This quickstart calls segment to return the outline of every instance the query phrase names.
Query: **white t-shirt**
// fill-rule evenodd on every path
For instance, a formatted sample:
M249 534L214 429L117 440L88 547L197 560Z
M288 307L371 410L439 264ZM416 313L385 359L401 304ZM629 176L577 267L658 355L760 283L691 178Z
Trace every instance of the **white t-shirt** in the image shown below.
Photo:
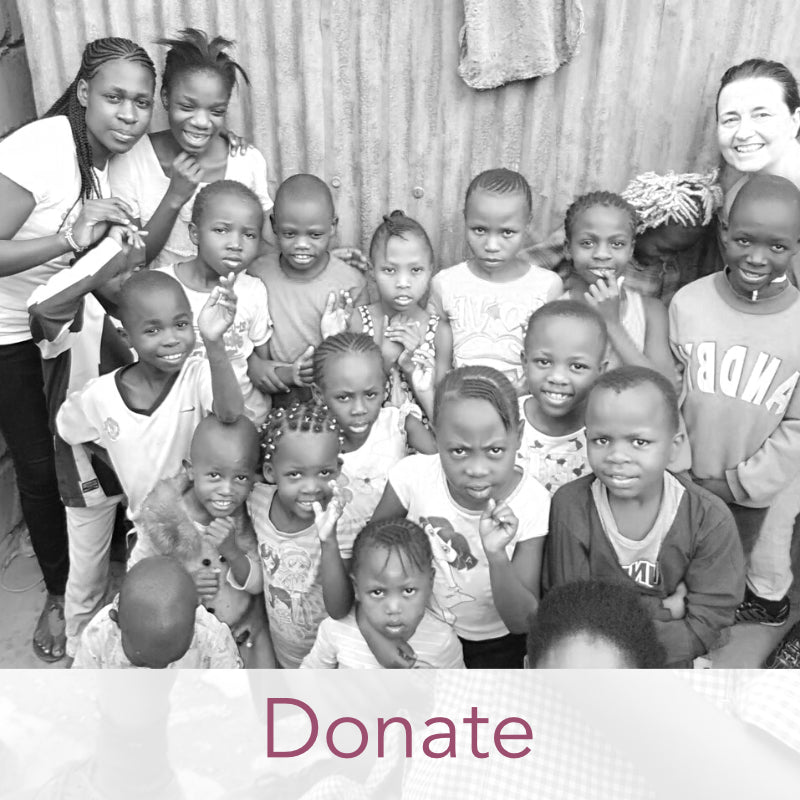
M257 424L263 423L269 409L268 399L252 385L247 373L247 360L255 348L268 342L272 334L272 322L268 311L266 289L260 280L241 272L237 277L234 286L237 299L236 315L233 323L225 333L223 339L226 351L243 394L246 415ZM192 310L196 341L192 355L206 358L206 348L197 324L200 313L210 295L190 288L177 277L174 264L158 268L177 280L184 290Z
M132 208L134 217L138 218L143 227L149 222L169 188L170 180L164 173L149 136L145 136L129 151L113 159L110 171L110 182L115 195L126 201ZM261 202L265 215L264 230L268 231L269 222L267 218L273 204L268 192L266 160L255 147L249 147L244 154L228 155L224 179L239 181L255 192ZM188 260L196 254L196 249L189 237L188 228L196 195L208 183L200 183L194 195L180 210L173 228L162 250L151 264L151 268Z
M128 408L118 388L118 376L126 367L92 380L81 390L69 394L59 410L56 421L59 434L70 445L94 442L106 449L128 500L128 516L135 523L143 501L161 479L173 476L182 469L183 460L188 458L191 441L196 426L212 409L213 401L210 370L207 360L189 357L183 365L174 382L155 407L144 412Z
M490 582L488 562L483 549L479 531L481 512L466 509L456 503L450 494L438 454L428 455L418 454L405 458L393 467L389 474L389 482L398 498L407 511L407 518L419 524L428 535L433 549L435 566L434 597L439 607L434 610L454 626L458 635L470 640L482 640L502 637L509 633L494 605ZM525 474L506 502L520 522L517 534L505 549L510 560L518 542L547 535L550 497L542 485Z
M33 121L0 142L0 173L32 194L36 205L12 240L28 240L51 236L76 221L84 203L79 198L81 183L74 143L69 123L65 115ZM13 344L31 339L28 319L27 300L37 286L44 285L57 270L66 269L75 255L69 251L54 259L16 274L0 278L0 345ZM108 171L94 169L103 197L110 197Z
M324 669L380 669L381 665L375 658L359 629L353 609L347 616L337 621L329 617L321 622L313 648L301 664L301 668ZM416 654L420 666L442 669L464 669L462 647L453 628L427 610L414 633L408 642Z
M561 486L592 471L588 462L585 426L571 433L560 436L553 436L543 433L530 424L525 414L524 406L530 395L519 399L520 416L524 423L521 445L517 457L517 463L532 477L544 486L552 496Z
M432 280L431 304L437 313L449 320L452 329L454 366L485 365L499 370L513 382L522 377L521 355L525 330L530 315L547 302L559 298L563 291L561 279L553 272L534 266L523 276L507 283L497 283L484 280L474 275L465 261L438 273Z

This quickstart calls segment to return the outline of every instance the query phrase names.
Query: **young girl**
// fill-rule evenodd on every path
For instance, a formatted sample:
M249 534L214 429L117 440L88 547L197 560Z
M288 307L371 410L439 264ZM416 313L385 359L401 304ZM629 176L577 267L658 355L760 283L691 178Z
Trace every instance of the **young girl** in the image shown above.
M572 272L566 283L566 297L593 305L606 322L609 342L607 357L609 370L624 364L645 366L656 369L671 380L675 380L675 371L669 347L667 314L664 305L655 298L647 297L623 287L623 275L633 255L637 219L635 210L618 195L608 192L593 192L581 196L568 208L565 219L567 253L572 263Z
M162 79L161 100L167 112L169 128L144 137L124 158L117 160L110 173L111 186L130 206L149 234L146 246L147 261L157 266L189 260L197 250L189 235L193 201L200 185L225 178L239 181L256 193L266 216L272 207L267 185L267 165L261 153L253 147L231 155L225 135L225 117L238 74L249 84L246 72L225 52L233 43L219 36L209 40L204 32L189 27L175 39L164 39L159 42L169 47ZM262 233L268 239L268 226Z
M435 268L433 250L426 232L418 222L398 209L383 219L373 235L369 253L379 297L378 302L357 307L350 319L350 331L364 333L375 339L381 349L384 368L387 376L385 405L400 407L407 401L417 401L429 418L432 414L432 392L416 392L411 384L416 360L434 361L433 383L437 384L452 365L452 335L449 323L438 315L428 312L422 305L426 300Z
M473 258L437 274L433 279L430 304L434 313L449 321L452 331L454 366L478 364L494 367L502 372L520 392L524 392L521 359L524 331L531 314L543 304L560 296L563 290L561 280L556 274L532 265L519 255L525 243L527 227L530 221L532 204L530 187L522 175L505 169L493 169L482 173L472 180L467 191L464 212L468 243Z
M509 380L496 370L481 365L453 369L437 387L433 420L439 455L413 455L393 466L384 494L372 519L378 521L403 516L420 523L430 539L436 570L434 596L441 613L452 622L462 642L467 668L521 668L529 615L537 609L543 548L547 527L550 498L545 488L514 466L521 430L517 396Z
M436 446L430 431L421 423L419 409L407 400L400 408L394 406L382 407L385 386L381 349L368 335L345 332L325 339L314 352L314 381L322 399L339 424L343 436L342 479L349 497L338 527L339 531L352 538L361 530L372 515L384 490L390 469L406 455L408 444L421 453L436 453Z
M340 491L334 484L340 473L342 440L337 423L326 407L314 402L273 410L261 430L261 446L264 457L263 473L268 484L256 484L248 501L248 509L256 532L270 632L277 661L284 668L297 668L313 646L319 624L329 611L339 617L347 615L351 603L342 603L340 598L351 596L347 571L354 537L343 534L340 542L336 532L336 523L342 512L343 503Z
M326 619L321 623L313 649L301 664L305 668L377 668L381 666L372 653L360 629L366 627L376 635L410 650L414 655L412 665L417 667L460 668L464 667L461 646L452 627L432 614L427 607L432 595L434 574L432 550L427 536L419 526L407 519L370 523L360 531L354 542L351 574L356 600L355 608L342 620Z

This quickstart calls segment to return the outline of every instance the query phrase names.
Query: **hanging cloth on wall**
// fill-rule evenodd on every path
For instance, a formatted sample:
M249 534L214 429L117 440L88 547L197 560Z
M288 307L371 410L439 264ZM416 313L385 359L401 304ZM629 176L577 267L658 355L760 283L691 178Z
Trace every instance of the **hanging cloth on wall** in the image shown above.
M512 81L537 77L553 73L574 55L583 32L584 14L581 0L464 0L465 23L460 32L460 60L457 73L471 87L477 89L490 89Z

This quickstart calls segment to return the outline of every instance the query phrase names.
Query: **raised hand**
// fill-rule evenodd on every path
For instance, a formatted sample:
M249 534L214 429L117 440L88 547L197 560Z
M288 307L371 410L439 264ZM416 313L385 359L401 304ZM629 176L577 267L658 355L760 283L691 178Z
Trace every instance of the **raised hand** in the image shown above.
M420 347L411 356L411 380L412 386L415 391L420 393L429 391L433 388L433 384L435 369L435 355L431 349ZM405 350L401 357L406 356ZM405 368L401 363L401 368L405 369Z
M348 290L341 290L338 297L334 291L329 294L320 323L320 331L323 339L347 330L348 324L353 311L353 300Z
M224 138L227 140L229 147L229 155L232 157L245 154L249 148L253 146L245 137L240 136L229 130L223 133Z
M618 322L620 311L620 292L616 281L612 281L608 283L604 280L600 280L594 284L589 286L587 291L584 296L589 305L593 306L607 322Z
M345 262L350 266L355 268L362 272L367 273L371 266L368 258L360 249L353 247L339 247L331 250L331 255Z
M499 504L491 497L482 513L479 523L479 531L484 549L487 555L503 553L507 545L511 542L516 534L519 522L510 507L502 500Z
M343 489L334 481L329 484L332 490L332 495L324 511L320 502L316 501L312 504L314 512L318 536L321 542L325 542L336 536L336 524L342 515L346 501Z
M119 198L94 199L85 201L79 214L72 226L72 235L75 242L80 248L87 248L102 238L108 231L110 224L129 226L132 216L132 210L126 202Z
M198 328L204 340L211 342L219 342L233 322L235 316L237 299L233 287L235 280L235 275L232 271L227 277L221 277L218 285L214 287L198 317Z
M310 386L313 382L313 360L314 348L310 346L291 364L293 382L299 386Z
M172 162L170 181L168 193L182 205L189 201L192 197L202 179L203 171L196 157L181 151Z

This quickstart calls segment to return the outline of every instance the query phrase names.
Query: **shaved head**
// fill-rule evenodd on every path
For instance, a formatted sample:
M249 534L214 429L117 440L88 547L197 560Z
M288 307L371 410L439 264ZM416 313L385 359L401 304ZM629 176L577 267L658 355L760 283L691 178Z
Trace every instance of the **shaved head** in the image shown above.
M128 322L133 315L146 315L147 299L155 294L162 295L169 293L173 294L179 303L185 304L186 308L190 309L189 302L181 285L177 280L163 272L156 270L142 270L135 273L123 284L118 303L118 310L120 319L126 329Z
M194 462L209 453L219 452L223 450L244 458L248 464L255 470L260 452L258 434L254 425L250 420L243 416L238 417L234 423L222 423L215 415L211 414L203 419L196 428L191 442L190 459Z
M297 174L286 179L278 188L275 199L275 212L277 216L287 203L303 203L316 202L324 206L329 213L331 220L335 215L334 204L330 190L327 184L318 177L308 174Z
M729 221L733 221L739 211L747 205L753 204L778 203L789 209L791 214L796 218L797 222L798 233L800 234L800 190L790 181L780 176L767 174L754 174L743 186L739 191L734 200L729 213Z

